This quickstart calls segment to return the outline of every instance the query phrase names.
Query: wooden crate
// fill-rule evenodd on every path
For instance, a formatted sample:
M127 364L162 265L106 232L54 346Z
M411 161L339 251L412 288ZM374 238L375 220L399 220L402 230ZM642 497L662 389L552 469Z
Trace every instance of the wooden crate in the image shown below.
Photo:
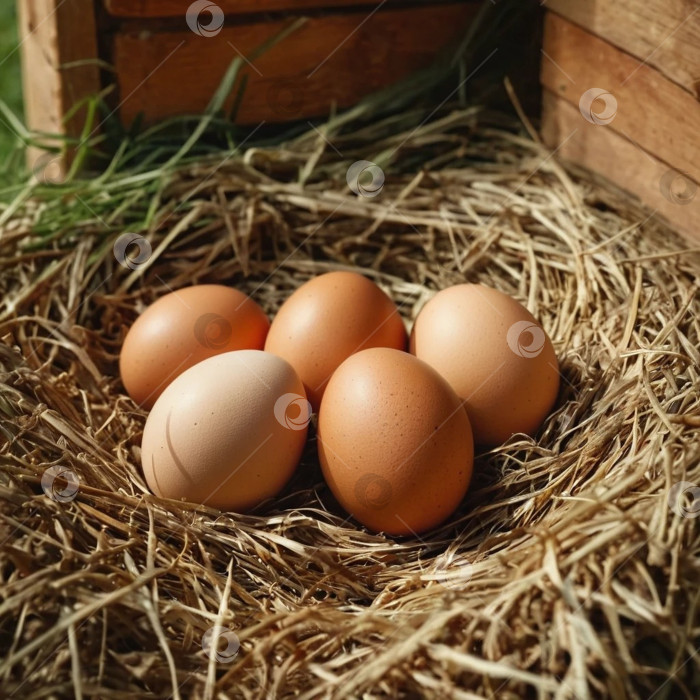
M700 240L700 198L697 194L700 169L700 0L619 0L615 3L601 0L547 0L540 80L543 88L542 134L546 143L562 157L602 175L637 197L693 240Z
M30 129L79 136L84 123L84 109L65 120L74 104L113 83L116 89L110 97L112 107L126 126L141 114L147 124L178 114L203 112L227 68L236 55L246 59L240 80L246 79L245 97L236 118L238 123L254 125L323 116L333 108L346 108L365 96L429 64L441 49L462 36L479 6L479 0L405 3L392 0L379 4L363 0L145 0L19 0L26 115ZM247 60L255 49L303 15L306 23L257 59ZM113 70L100 70L107 63Z

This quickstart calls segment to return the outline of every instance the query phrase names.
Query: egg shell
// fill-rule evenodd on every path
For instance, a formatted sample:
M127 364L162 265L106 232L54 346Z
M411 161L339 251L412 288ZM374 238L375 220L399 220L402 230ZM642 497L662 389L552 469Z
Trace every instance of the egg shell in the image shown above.
M343 508L370 529L396 535L419 533L438 525L452 514L466 493L472 476L474 449L470 422L460 400L445 380L427 364L407 353L387 348L366 349L351 356L333 374L322 400L318 422L318 454L326 482Z
M529 311L515 299L493 288L475 284L461 284L439 291L423 308L418 315L411 333L410 351L436 369L465 401L477 444L494 445L502 443L516 433L535 434L555 403L560 381L558 361L550 338Z
M199 285L181 289L163 296L147 308L137 319L127 333L120 356L120 374L127 392L135 402L145 408L151 408L168 383L187 369L207 358L221 353L244 349L262 349L270 324L263 310L250 298L236 289L222 285Z
M321 275L302 285L285 301L273 320L265 345L265 350L279 355L291 363L301 377L314 410L318 410L326 385L335 369L351 354L370 347L388 347L405 350L407 342L407 334L403 322L393 301L372 281L355 272L337 271Z
M164 390L147 418L142 441L142 466L149 488L158 496L204 504L227 510L242 512L277 494L292 476L302 454L311 413L301 381L291 366L281 358L262 351L242 350L217 355L201 362L182 373Z

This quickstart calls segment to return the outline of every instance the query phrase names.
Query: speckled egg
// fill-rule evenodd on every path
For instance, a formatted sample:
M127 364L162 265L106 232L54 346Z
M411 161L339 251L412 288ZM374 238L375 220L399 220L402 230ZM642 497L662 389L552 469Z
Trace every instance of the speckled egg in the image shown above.
M371 530L401 535L423 532L438 525L451 515L465 495L472 475L474 450L470 423L461 401L446 381L430 366L408 353L386 348L372 348L354 354L342 363L329 382L322 400L318 420L318 454L326 482L343 508Z
M326 385L336 368L353 353L371 347L386 347L404 350L407 342L407 334L396 305L375 283L358 273L341 271L320 275L301 286L285 301L273 320L265 345L265 350L279 355L289 361L301 377L314 410L318 410Z
M493 288L475 284L461 284L439 291L423 308L418 315L411 333L410 351L439 371L465 403L477 444L498 445L517 433L534 435L553 407L558 393L560 379L558 361L550 338L530 312L515 299Z
M301 381L292 367L283 359L263 351L242 350L220 354L204 360L179 375L160 395L146 421L142 440L141 457L144 474L149 488L158 496L209 505L226 510L244 512L278 493L293 474L302 454L311 413Z
M222 285L198 285L178 290L163 296L145 310L132 325L125 338L120 356L120 374L126 391L136 403L147 409L151 407L168 384L180 374L202 360L221 353L244 349L262 349L270 324L263 310L250 298L236 289Z

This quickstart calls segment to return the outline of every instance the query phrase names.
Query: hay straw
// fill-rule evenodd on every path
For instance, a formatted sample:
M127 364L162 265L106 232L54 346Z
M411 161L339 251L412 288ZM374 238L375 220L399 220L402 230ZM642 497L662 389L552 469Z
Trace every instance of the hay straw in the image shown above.
M8 216L0 237L2 304L0 316L1 514L0 682L4 697L197 698L593 698L694 698L698 687L699 578L697 515L674 484L700 484L700 444L698 255L646 211L586 179L572 179L543 148L497 119L458 109L415 129L390 121L357 129L328 129L333 149L313 130L278 148L257 148L227 159L204 159L173 172L155 202L152 189L124 185L123 207L111 218L105 206L94 216L78 200L99 206L97 190L86 182L57 204L55 199L26 199ZM395 539L369 533L344 516L321 479L312 436L296 476L280 498L245 516L160 500L148 494L139 466L139 443L146 415L123 394L116 362L125 330L144 306L172 288L199 282L226 282L252 294L270 314L302 282L324 270L358 268L392 294L409 324L432 291L463 280L491 284L525 302L553 338L564 376L557 406L535 440L523 437L478 456L472 488L454 518L422 538ZM131 273L116 263L111 248L130 212L149 209L147 235L155 251L148 266ZM344 172L358 158L380 163L388 176L380 197L364 200L348 192ZM75 499L57 503L42 492L41 477L54 464L73 470L81 480ZM202 646L213 625L238 635L239 652L220 661ZM46 219L48 210L63 212L71 230Z

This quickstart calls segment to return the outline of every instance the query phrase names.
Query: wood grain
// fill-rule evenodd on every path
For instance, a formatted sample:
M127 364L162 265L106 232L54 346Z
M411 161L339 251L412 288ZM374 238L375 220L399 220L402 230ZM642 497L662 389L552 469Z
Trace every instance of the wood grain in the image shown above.
M546 144L557 151L558 157L575 163L602 176L638 198L696 244L700 242L700 195L697 182L670 168L667 163L641 150L614 130L589 123L581 117L578 107L546 90L543 95L543 112L542 135Z
M418 8L379 11L368 20L365 12L352 12L309 19L302 27L245 68L248 82L236 122L243 124L285 121L327 114L333 105L342 108L430 63L440 48L461 36L478 7L477 3L452 3ZM287 21L247 23L225 28L213 37L200 37L191 32L150 33L143 31L119 33L114 40L114 59L121 102L120 117L128 125L142 111L147 123L177 114L201 112L210 100L230 62L238 55L247 55L286 26Z
M227 15L254 13L289 10L294 11L315 9L326 10L362 5L369 7L368 11L372 11L380 4L380 0L211 0ZM192 0L104 0L104 4L108 12L114 16L150 18L184 16ZM385 5L396 4L397 0L386 0ZM426 0L421 1L426 5Z
M695 97L700 97L700 0L547 0L546 7L569 20L647 63L692 93Z
M99 71L96 63L74 63L97 58L97 39L95 27L93 0L19 0L18 9L22 59L22 72L26 123L32 130L76 136L80 134L85 118L84 110L80 110L68 121L64 120L65 115L77 102L90 95L97 94L100 89ZM34 168L40 155L46 161L43 152L30 148L27 156L29 168ZM63 172L65 163L54 162L51 167Z
M644 150L678 169L689 173L696 181L700 181L700 104L685 90L645 64L641 68L635 59L603 40L550 12L545 19L544 48L548 57L543 57L541 68L541 79L544 86L577 107L582 94L590 88L600 88L609 91L617 102L617 112L608 126L594 125L596 129L615 130L628 140L636 143ZM579 113L582 126L587 123ZM600 109L594 103L594 112ZM635 71L633 79L627 79Z

